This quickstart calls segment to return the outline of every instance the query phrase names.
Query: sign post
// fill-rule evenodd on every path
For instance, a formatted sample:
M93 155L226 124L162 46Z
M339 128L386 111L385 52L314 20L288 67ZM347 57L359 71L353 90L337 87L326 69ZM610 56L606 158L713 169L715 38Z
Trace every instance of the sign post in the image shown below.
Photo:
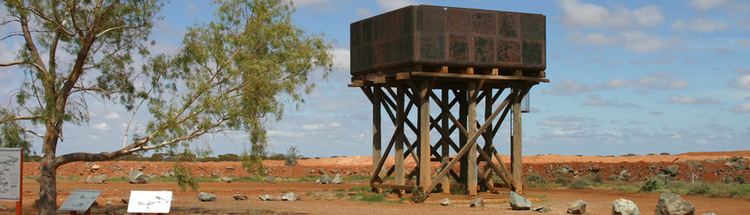
M23 177L22 173L23 157L23 152L22 148L0 148L0 200L16 201L16 214L18 215L22 214L22 181Z

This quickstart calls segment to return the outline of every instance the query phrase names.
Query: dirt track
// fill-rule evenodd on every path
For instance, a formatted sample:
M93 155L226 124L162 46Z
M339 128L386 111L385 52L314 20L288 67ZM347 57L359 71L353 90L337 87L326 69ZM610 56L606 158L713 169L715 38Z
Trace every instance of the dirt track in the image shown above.
M196 199L196 192L181 192L174 183L155 183L139 185L116 183L93 185L78 183L63 182L59 186L60 203L75 188L100 189L104 191L97 201L104 206L109 200L114 204L110 207L102 206L95 209L94 214L118 211L120 215L126 206L119 200L128 197L130 190L174 190L173 212L180 214L276 213L289 214L458 214L538 214L530 211L510 211L506 195L482 194L487 204L485 208L468 208L469 197L456 195L450 196L435 194L425 204L412 204L407 201L401 203L367 202L337 199L333 200L316 199L306 194L347 190L351 187L364 184L318 185L310 183L279 183L275 184L261 183L222 183L218 182L202 183L200 191L210 192L217 195L217 202L201 202ZM608 214L611 201L617 198L627 198L633 200L639 207L642 214L653 214L658 197L656 193L623 193L614 191L594 190L530 190L526 195L537 205L544 205L551 208L553 212L545 214L563 214L569 203L579 198L588 201L588 214ZM721 214L743 214L750 210L750 200L683 196L697 207L696 214L711 211ZM303 200L295 202L264 202L257 199L258 194L268 193L278 195L286 191L296 192L303 196ZM37 197L38 184L31 181L25 181L25 199L33 199ZM234 201L231 195L236 193L245 194L251 198L247 201ZM438 201L445 197L452 199L454 205L447 207L439 206ZM32 211L32 203L27 201L24 205L26 211ZM394 194L388 199L397 199Z
M89 175L107 174L111 177L123 177L132 169L144 168L146 173L159 176L173 168L173 162L110 161L106 162L87 163L79 162L66 165L59 169L58 176L66 179L59 181L58 206L73 189L99 189L104 191L97 202L102 205L112 201L113 206L97 208L94 214L101 214L110 211L122 212L126 206L120 200L128 197L130 190L174 190L173 211L185 214L269 213L308 214L381 214L390 213L413 214L454 214L458 213L479 214L515 214L532 213L508 210L506 195L482 194L488 204L486 208L468 208L469 197L458 195L448 196L455 204L450 207L442 207L437 202L446 196L435 193L425 204L397 203L373 203L341 199L325 200L305 195L310 194L341 192L355 186L364 186L364 182L340 185L316 185L312 183L278 183L244 182L232 183L202 182L200 190L217 194L219 201L210 203L199 202L196 198L196 192L181 192L174 183L154 183L134 185L123 182L109 182L105 184L86 184L82 182ZM664 156L637 156L621 157L545 155L524 157L525 173L532 172L547 177L552 177L558 168L565 166L584 174L595 169L605 178L626 168L633 176L628 180L638 183L643 179L657 174L660 168L669 165L679 165L682 172L676 178L684 180L688 175L688 163L700 163L701 169L695 171L700 180L718 181L727 176L741 174L750 182L750 169L727 166L724 160L735 156L750 157L750 151L731 152L706 152ZM537 205L546 205L554 211L547 214L563 214L567 204L580 198L589 202L588 214L608 214L610 201L623 197L636 201L643 214L652 214L657 200L657 193L624 193L600 190L529 190L527 196ZM271 168L271 176L298 177L305 175L331 174L339 172L349 175L368 176L372 160L368 156L301 160L295 168L284 166L282 161L265 161L264 165ZM722 214L743 214L750 210L750 200L740 199L710 198L695 196L684 196L686 200L691 201L697 208L696 214L712 211ZM188 165L196 176L209 177L231 176L235 177L248 176L239 162L196 162ZM39 185L33 179L38 173L38 163L25 163L24 170L27 177L24 181L24 211L33 211L33 200L38 198ZM292 191L303 195L304 200L297 202L260 202L256 196L264 193L279 195L286 191ZM236 193L248 195L251 200L239 202L232 200L231 195ZM14 208L11 202L0 202L8 208ZM99 170L91 171L93 164L102 166ZM397 196L388 196L390 200L397 201ZM413 161L408 159L407 166L413 166ZM0 210L0 214L9 212ZM750 164L745 160L744 165Z

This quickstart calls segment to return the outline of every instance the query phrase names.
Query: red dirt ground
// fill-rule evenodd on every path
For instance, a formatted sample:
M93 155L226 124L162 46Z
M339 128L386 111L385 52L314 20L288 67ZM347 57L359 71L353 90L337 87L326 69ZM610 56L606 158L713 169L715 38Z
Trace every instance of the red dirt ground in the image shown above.
M424 204L371 203L358 201L317 199L306 194L346 189L356 186L364 186L366 182L338 185L318 185L310 183L279 183L243 182L229 183L211 182L201 183L200 190L217 194L219 201L210 203L199 202L196 198L196 192L179 190L174 183L154 183L135 185L124 182L108 182L104 184L86 184L82 182L88 175L107 174L111 177L126 176L131 169L142 168L148 174L161 175L174 167L172 162L109 161L92 163L71 163L59 168L58 176L78 179L79 181L59 180L57 201L61 203L73 189L100 189L104 191L97 201L102 205L111 200L113 206L102 206L96 209L94 214L105 213L109 210L122 212L125 206L119 199L127 198L131 190L174 190L173 210L181 214L275 213L288 214L383 214L387 213L436 214L462 213L477 214L499 213L503 214L532 213L509 211L507 203L507 195L481 194L487 201L487 208L468 208L469 196L451 195L454 205L444 208L437 203L446 195L436 193ZM631 173L630 181L639 182L658 173L661 167L672 165L681 166L677 179L686 180L693 174L704 181L719 181L728 176L742 175L750 182L750 170L746 166L750 165L747 159L742 160L744 168L729 165L726 161L732 157L750 157L750 151L729 152L702 152L663 156L641 156L619 157L543 155L524 157L525 174L532 172L551 179L560 167L568 166L580 175L597 170L604 179L625 169ZM588 214L609 214L609 204L616 198L627 198L636 202L643 214L652 214L657 200L657 193L625 193L601 190L531 190L526 194L538 205L546 205L554 211L546 214L562 214L569 203L577 199L589 201ZM340 172L346 175L368 175L372 161L368 156L347 157L301 160L295 168L283 166L283 161L265 161L264 165L271 169L271 175L284 177L310 175L319 175L320 171L330 174ZM683 197L697 207L697 214L713 210L719 214L740 214L750 212L750 201L743 199L709 198L694 196ZM188 164L193 173L199 176L224 176L239 177L248 175L239 162L197 162ZM33 211L33 200L38 198L39 184L31 178L38 175L38 163L25 163L24 172L27 177L24 181L24 211ZM303 195L304 200L296 202L260 202L256 196L263 193L278 195L286 191L293 191ZM248 195L251 200L239 202L231 199L231 195L236 193ZM94 171L89 170L94 163L100 165L101 169ZM9 202L0 202L8 208L13 208L13 204ZM413 166L413 160L407 159L407 166ZM699 163L702 168L689 168ZM11 211L0 211L1 215ZM504 155L504 163L509 163ZM398 197L388 196L392 200Z

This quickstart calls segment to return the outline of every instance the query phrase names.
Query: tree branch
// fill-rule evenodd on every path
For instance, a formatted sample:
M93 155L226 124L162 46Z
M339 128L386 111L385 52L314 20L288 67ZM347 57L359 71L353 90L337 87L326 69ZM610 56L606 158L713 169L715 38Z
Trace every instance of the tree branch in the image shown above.
M0 63L0 67L7 67L17 65L25 64L25 62L18 61L16 62L4 63Z
M41 116L35 115L31 116L12 116L1 119L0 120L0 124L7 122L14 121L29 120L33 120L41 118Z
M72 153L56 157L54 161L54 166L60 166L67 163L79 161L101 161L110 160L137 152L152 150L196 138L204 134L211 132L221 131L221 129L215 130L211 130L211 128L216 128L228 120L226 117L212 124L213 125L206 129L198 129L186 135L163 141L154 145L144 146L153 138L152 134L146 137L140 139L129 145L115 151L98 153L86 153L84 152Z

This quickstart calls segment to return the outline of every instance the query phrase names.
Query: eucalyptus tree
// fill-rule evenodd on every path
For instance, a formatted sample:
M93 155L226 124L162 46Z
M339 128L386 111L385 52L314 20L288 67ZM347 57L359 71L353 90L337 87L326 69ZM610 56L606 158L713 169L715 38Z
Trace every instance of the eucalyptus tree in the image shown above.
M0 24L7 29L20 29L0 37L9 41L17 40L23 43L14 60L0 63L0 67L17 67L2 72L22 72L26 77L9 97L14 101L0 111L0 123L19 127L15 129L2 129L20 138L41 137L43 158L40 164L40 185L39 213L54 214L56 207L56 169L62 165L78 161L104 161L130 154L188 143L201 135L230 130L247 132L255 154L262 152L267 142L265 128L267 121L281 119L285 101L303 102L303 96L315 86L310 80L313 73L320 72L327 75L332 67L331 46L319 35L310 34L295 26L291 18L294 8L287 0L232 0L216 2L216 9L212 21L195 25L187 29L180 48L173 54L152 56L148 50L152 41L151 32L158 20L159 12L164 3L159 0L5 0L1 8L8 12L0 18ZM58 155L57 147L65 147L63 124L83 124L90 120L88 106L93 102L121 105L133 114L140 109L150 115L144 131L133 131L119 150L101 152L80 152ZM31 126L43 127L43 132L33 133Z

